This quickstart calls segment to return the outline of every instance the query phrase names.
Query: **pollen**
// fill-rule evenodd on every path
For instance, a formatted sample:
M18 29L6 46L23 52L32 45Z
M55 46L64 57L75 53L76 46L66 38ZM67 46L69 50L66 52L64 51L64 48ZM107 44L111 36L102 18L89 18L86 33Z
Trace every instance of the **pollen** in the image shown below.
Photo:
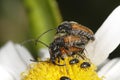
M55 65L53 63L45 61L46 62L36 62L32 64L30 64L30 68L27 71L23 72L21 76L22 76L22 79L20 80L101 80L103 79L98 76L96 71L97 67L93 64L87 60L81 60L77 63L73 64L69 64L69 61L72 59L69 57L67 58L64 59L66 60L61 61L60 64L65 64L65 66L61 66ZM85 63L89 63L89 65L87 64Z

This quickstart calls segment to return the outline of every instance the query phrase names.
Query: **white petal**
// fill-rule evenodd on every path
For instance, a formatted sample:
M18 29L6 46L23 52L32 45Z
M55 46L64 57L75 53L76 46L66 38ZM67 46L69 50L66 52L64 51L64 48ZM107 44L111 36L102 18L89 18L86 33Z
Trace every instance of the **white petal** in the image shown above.
M15 80L13 76L7 71L6 72L6 68L5 70L0 64L0 80Z
M111 60L107 59L101 64L102 65L97 66L97 70L99 70L106 64Z
M96 40L92 42L87 45L86 49L88 52L88 54L93 63L95 63L97 65L101 64L109 55L120 43L120 6L116 8L110 15L98 30L95 34L95 36Z
M109 63L105 65L98 73L99 76L104 76L106 80L120 80L120 58L115 58L117 59L114 59L109 62L107 62Z
M25 63L26 61L27 66L28 65L32 63L30 60L31 58L33 61L33 58L29 51L23 46L19 45L20 44L15 44L16 50L18 51L19 55L22 59Z
M28 65L26 60L22 60L25 59L26 54L27 50L26 52L24 48L19 48L18 45L14 45L12 42L8 42L5 46L1 48L0 53L0 65L1 65L8 71L13 75L11 76L14 76L16 80L19 80L20 78L21 71L22 72L27 68L27 64ZM24 54L24 59L23 56L20 55ZM22 52L23 50L23 54ZM28 58L30 58L29 56Z
M46 60L51 57L50 56L48 49L49 48L41 48L39 51L38 57L39 55L41 59L42 60Z

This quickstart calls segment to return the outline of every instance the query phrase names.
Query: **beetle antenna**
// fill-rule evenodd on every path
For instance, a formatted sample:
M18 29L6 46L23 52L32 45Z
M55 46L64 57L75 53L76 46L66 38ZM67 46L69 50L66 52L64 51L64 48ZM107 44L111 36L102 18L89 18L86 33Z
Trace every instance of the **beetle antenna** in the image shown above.
M28 42L35 42L35 46L37 43L38 42L39 42L47 47L50 47L48 45L38 39L48 32L54 30L58 28L52 28L54 29L50 29L44 32L37 37L37 39L33 39L27 40L21 43L21 45L23 45Z
M35 42L34 44L36 45L36 41L36 39L32 39L25 41L20 44L23 45L26 43L31 42ZM43 42L39 40L40 41L37 41L38 42L42 44L47 47L50 47L48 45Z
M39 42L44 45L44 46L49 47L48 45L43 42L39 40L36 42Z
M38 43L36 42L40 42L44 44L46 44L41 41L39 41L40 36L41 37L48 32L54 30L58 28L52 28L54 29L50 29L46 31L39 35L35 41L35 45Z
M44 32L37 37L36 42L39 41L40 36L41 37L48 32L54 30L58 28L52 28L54 29L50 29Z
M21 43L22 47L25 43L31 42L34 42L36 40L34 39L28 39L30 40L26 40Z

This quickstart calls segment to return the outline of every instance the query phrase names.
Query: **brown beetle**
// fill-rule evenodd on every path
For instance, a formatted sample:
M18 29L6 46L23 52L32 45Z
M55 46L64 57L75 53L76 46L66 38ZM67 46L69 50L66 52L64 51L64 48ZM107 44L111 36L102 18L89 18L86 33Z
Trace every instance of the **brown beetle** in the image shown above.
M65 33L65 35L69 35L82 36L86 36L88 39L93 40L94 40L94 34L92 30L87 27L84 26L77 23L78 22L71 21L67 22L69 21L64 21L63 23L58 26L57 30L57 34Z

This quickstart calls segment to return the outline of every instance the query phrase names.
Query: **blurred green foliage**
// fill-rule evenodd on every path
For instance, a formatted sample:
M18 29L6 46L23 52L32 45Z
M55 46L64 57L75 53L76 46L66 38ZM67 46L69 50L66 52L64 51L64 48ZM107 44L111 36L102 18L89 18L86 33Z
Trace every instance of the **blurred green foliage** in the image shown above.
M2 45L6 43L7 41L11 40L15 42L20 42L26 39L26 37L28 34L28 21L27 19L25 10L22 4L19 0L0 0L0 45Z
M37 39L38 36L39 38L39 35L50 29L57 27L60 22L62 21L59 11L56 1L57 0L23 0L23 2L27 12L29 21L30 25L29 23L30 29L30 33L28 33L32 35L30 36L34 39ZM45 34L41 37L39 39L40 40L46 44L49 45L54 38L55 32L55 30L52 31ZM40 43L41 44L37 44L36 46L33 46L34 44L31 45L32 48L32 52L33 51L35 52L33 53L38 53L36 52L35 51L37 51L42 47L47 47L45 46L44 45ZM33 55L35 56L35 54Z
M25 6L27 11L28 16L30 23L29 21L30 25L30 33L34 39L35 38L39 36L39 35L48 30L53 28L57 27L58 23L59 25L61 21L62 20L60 15L59 10L57 5L56 0L23 0ZM44 43L48 44L53 40L54 32L56 31L53 31L49 32L41 37L40 40L46 42ZM42 45L39 46L38 47L39 43L38 46L37 44L38 48L42 47Z

